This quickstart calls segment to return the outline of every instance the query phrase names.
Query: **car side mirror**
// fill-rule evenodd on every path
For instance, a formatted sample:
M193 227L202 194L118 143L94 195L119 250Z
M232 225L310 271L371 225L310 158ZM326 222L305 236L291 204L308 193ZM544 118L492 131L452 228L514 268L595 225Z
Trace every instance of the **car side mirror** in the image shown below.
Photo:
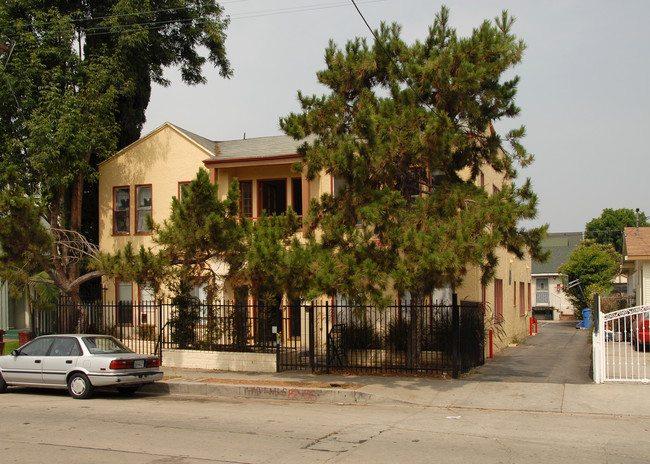
M19 354L20 353L16 350L14 350L11 352L11 356L18 356Z

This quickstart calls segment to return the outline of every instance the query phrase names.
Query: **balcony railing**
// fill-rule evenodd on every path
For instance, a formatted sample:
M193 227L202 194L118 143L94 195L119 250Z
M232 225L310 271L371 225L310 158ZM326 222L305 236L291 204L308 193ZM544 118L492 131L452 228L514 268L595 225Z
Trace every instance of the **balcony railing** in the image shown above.
M549 305L550 303L550 296L549 292L543 292L537 291L536 294L536 305Z

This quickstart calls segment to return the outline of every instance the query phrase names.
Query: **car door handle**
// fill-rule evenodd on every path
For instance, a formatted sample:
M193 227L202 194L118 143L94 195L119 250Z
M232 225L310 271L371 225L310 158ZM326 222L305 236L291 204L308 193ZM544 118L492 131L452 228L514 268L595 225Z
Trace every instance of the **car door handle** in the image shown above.
M66 364L72 364L72 360L66 360L66 362L65 360Z
M41 360L36 360L33 362L37 363L41 363Z

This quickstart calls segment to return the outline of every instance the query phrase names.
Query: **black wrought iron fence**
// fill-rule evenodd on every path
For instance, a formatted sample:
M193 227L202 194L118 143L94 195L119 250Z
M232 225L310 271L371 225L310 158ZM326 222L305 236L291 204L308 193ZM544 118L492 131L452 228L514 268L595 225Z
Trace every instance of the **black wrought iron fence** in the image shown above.
M35 331L37 335L48 333L97 333L113 335L137 352L162 354L163 349L276 353L279 370L307 369L312 371L401 372L447 373L456 376L484 362L484 324L482 307L475 303L442 305L430 303L412 304L402 301L384 309L317 302L306 303L297 301L284 305L262 305L227 302L215 304L196 303L182 309L167 302L150 302L86 303L78 305L68 300L61 300L56 312L35 314Z
M484 363L484 324L482 307L475 303L452 304L448 305L427 303L415 304L399 302L384 309L320 303L304 307L307 330L304 335L309 343L293 339L287 340L281 347L284 358L280 363L288 369L299 369L308 366L311 370L364 372L371 373L391 372L432 373L456 375Z

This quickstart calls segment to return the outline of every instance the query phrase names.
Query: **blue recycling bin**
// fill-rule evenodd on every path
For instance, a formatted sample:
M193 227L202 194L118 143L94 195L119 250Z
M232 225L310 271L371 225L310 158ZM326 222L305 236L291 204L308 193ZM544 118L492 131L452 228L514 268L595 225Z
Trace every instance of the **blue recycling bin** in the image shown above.
M581 322L580 323L580 327L588 329L591 328L592 324L591 314L591 310L590 308L586 308L582 310L582 314L583 318Z

